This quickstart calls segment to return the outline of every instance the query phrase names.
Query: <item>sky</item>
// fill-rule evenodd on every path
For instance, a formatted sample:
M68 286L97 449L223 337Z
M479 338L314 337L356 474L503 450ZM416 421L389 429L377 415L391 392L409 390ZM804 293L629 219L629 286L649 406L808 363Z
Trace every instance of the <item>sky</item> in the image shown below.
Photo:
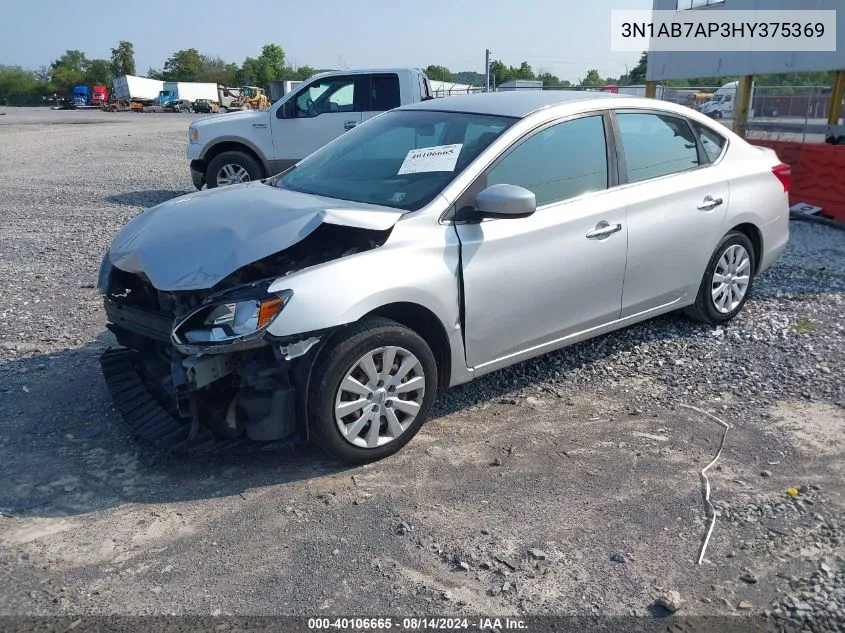
M454 72L465 70L483 71L485 48L509 66L528 61L535 70L547 70L563 79L578 81L589 68L598 68L602 77L618 76L637 63L638 53L610 53L610 10L615 9L651 9L652 0L307 0L303 2L280 0L249 2L234 0L116 0L108 3L101 0L0 0L0 64L36 69L59 58L66 49L81 49L90 58L110 58L110 50L121 39L134 43L137 72L144 75L149 67L159 68L175 50L191 48L241 64L246 56L257 57L263 44L277 43L285 50L288 63L322 68L351 68L444 65Z

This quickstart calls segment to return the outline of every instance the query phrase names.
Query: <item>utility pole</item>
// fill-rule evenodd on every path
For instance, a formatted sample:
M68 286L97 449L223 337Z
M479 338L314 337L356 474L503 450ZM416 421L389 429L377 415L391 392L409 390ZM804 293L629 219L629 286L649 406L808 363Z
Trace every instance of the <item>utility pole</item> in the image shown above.
M486 48L485 55L485 92L490 92L490 50Z

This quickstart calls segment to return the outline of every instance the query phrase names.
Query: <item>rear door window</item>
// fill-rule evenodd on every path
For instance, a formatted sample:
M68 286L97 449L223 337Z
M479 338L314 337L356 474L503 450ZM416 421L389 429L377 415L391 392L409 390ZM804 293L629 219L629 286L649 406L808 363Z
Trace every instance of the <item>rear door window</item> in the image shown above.
M653 113L616 113L616 120L622 142L627 173L627 181L632 183L672 174L684 172L700 165L697 142L694 134L688 123L682 118Z

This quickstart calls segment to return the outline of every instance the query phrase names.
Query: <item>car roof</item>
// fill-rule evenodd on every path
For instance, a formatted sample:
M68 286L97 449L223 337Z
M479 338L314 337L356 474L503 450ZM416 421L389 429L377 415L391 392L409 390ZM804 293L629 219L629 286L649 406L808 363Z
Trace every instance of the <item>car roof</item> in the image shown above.
M556 90L519 90L515 91L480 93L433 99L404 106L400 109L450 111L522 118L538 110L555 105L577 103L584 105L591 101L602 101L615 98L624 98L624 96L611 93L582 91Z

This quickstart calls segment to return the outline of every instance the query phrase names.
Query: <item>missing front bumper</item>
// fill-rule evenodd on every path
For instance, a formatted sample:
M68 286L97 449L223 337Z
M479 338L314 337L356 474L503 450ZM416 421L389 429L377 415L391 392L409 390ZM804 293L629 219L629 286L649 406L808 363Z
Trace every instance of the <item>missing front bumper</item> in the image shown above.
M138 353L123 347L106 351L101 358L101 367L110 392L123 420L133 436L141 439L159 448L179 453L214 453L237 454L251 453L257 450L265 451L300 444L303 440L301 434L295 431L285 435L283 439L270 441L256 441L244 435L233 438L222 437L201 423L197 414L191 419L180 419L171 414L153 395L145 382L143 366ZM293 391L292 386L284 395L274 394L267 416L294 416ZM250 407L248 400L244 406ZM294 425L290 429L298 428Z

